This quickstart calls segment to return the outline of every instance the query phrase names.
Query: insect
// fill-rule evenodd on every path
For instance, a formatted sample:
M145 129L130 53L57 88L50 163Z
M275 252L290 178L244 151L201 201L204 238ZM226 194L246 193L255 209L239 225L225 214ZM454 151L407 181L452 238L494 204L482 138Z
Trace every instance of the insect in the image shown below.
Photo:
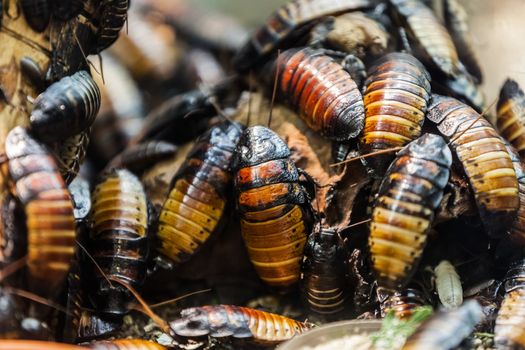
M80 346L62 343L53 342L49 341L37 340L24 340L4 339L0 339L0 350L40 350L44 349L61 350L86 350L86 348Z
M436 123L439 131L449 142L463 167L471 186L478 208L481 220L490 236L495 237L501 235L514 218L519 205L518 184L515 171L503 140L494 129L489 122L468 106L453 98L440 96L433 94L432 103L427 116L432 122Z
M290 157L291 153L285 142L274 131L262 126L254 126L244 130L233 157L234 182L237 198L238 211L241 219L241 232L250 258L260 278L271 287L284 291L300 280L300 264L307 235L310 231L311 209L306 191L299 181L299 172Z
M145 277L148 251L148 233L150 217L146 195L142 185L137 177L125 169L113 169L105 175L101 181L95 188L92 195L92 207L90 215L90 236L89 243L91 255L101 268L106 276L118 278L134 287L140 286ZM98 270L93 268L93 287L88 295L99 312L114 314L124 314L128 311L126 304L130 299L128 290L116 283L109 283Z
M166 347L156 343L150 341L139 339L114 339L116 340L104 341L97 341L90 344L88 348L94 350L166 350Z
M507 144L507 150L511 158L518 182L519 201L520 205L515 218L510 229L510 237L511 241L520 246L525 246L525 170L524 165L517 152L511 145Z
M88 72L81 71L63 78L49 87L35 99L33 110L30 117L31 131L38 139L44 142L50 142L59 141L84 131L92 124L97 114L100 107L100 92L98 87Z
M408 288L401 291L398 291L393 294L388 296L385 300L381 302L381 309L383 316L392 311L393 311L397 319L409 319L417 307L424 306L429 304L422 292L420 290L412 288Z
M25 211L28 240L28 257L29 285L32 291L47 296L56 292L66 277L75 251L75 222L72 203L70 194L60 174L55 160L46 148L29 135L23 127L14 127L6 137L5 150L8 161L2 165L3 173L9 178L12 194L16 196L23 206Z
M18 205L14 196L8 192L3 192L0 198L0 269L2 269L22 258L26 253L27 242L25 238L26 234L24 230L25 224L22 219L23 217L22 208Z
M71 183L77 175L84 160L89 142L89 131L85 131L75 135L74 135L65 139L61 142L57 142L55 145L57 159L59 160L59 165L60 171L66 183Z
M63 21L67 21L78 15L84 7L85 0L70 0L66 1L58 0L50 0L52 8L53 15L57 18Z
M48 3L48 0L19 0L20 5L26 21L33 30L39 32L43 32L47 27L49 23L51 15L51 9Z
M521 158L525 158L525 95L523 91L519 86L517 82L511 79L507 79L502 87L497 105L497 113L496 126L503 138L510 142L519 153Z
M185 164L173 178L171 190L160 212L158 227L159 251L175 263L179 263L189 260L216 231L223 216L231 183L230 163L236 146L242 132L240 124L226 121L213 127L199 139L188 155Z
M462 74L453 78L445 78L433 81L433 91L439 94L448 95L456 98L466 103L480 113L485 109L485 97L479 86L474 81L470 75Z
M97 54L111 45L118 39L119 33L123 27L127 19L127 13L129 6L129 0L102 0L99 9L100 15L95 48L95 52L91 53Z
M472 331L477 324L483 319L483 313L480 305L475 300L468 300L460 308L447 311L438 311L420 326L416 332L408 338L402 349L407 350L431 349L436 350L445 350L452 349L459 345Z
M128 147L110 163L110 167L122 167L136 173L149 167L161 160L175 155L178 147L166 141L148 141L143 143Z
M280 92L288 99L291 105L298 109L301 117L307 123L309 127L327 137L339 141L348 140L357 136L363 128L364 110L362 97L356 84L348 73L336 62L328 56L324 55L323 50L314 50L309 48L291 49L284 52L276 61L276 69L281 72L278 83Z
M302 266L303 283L307 301L311 311L321 314L333 314L343 310L346 297L345 262L346 260L344 244L342 240L334 228L320 227L309 236L304 249L304 258Z
M170 322L170 328L175 335L182 337L198 337L208 335L215 338L233 337L234 338L251 340L256 343L267 345L275 344L289 339L311 328L312 325L296 321L279 315L248 308L228 305L212 305L185 309L181 311L180 318Z
M442 198L444 189L448 181L452 162L452 155L444 140L439 136L431 134L425 134L402 149L387 171L379 190L378 196L373 209L370 233L368 241L373 269L377 278L378 285L383 288L396 290L403 287L410 279L417 266L427 239L427 234L432 224L434 217L434 213Z
M443 260L434 268L436 290L442 305L447 309L454 309L460 306L463 302L463 291L460 278L453 265L448 260Z

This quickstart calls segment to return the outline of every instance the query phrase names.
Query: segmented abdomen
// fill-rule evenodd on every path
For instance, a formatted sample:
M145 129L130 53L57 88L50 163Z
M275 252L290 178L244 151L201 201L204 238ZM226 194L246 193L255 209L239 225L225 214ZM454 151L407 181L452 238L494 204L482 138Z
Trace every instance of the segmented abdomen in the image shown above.
M510 229L510 239L516 244L523 246L525 246L525 168L523 163L520 158L518 153L511 145L507 144L507 150L511 158L518 182L519 206L516 217L513 221L512 225Z
M363 133L360 140L360 148L363 153L370 153L379 150L403 146L420 136L430 96L430 76L421 63L411 55L404 53L391 53L380 58L369 71L369 76L365 83L366 89L364 94L365 114L365 121ZM366 161L373 169L376 176L381 177L393 158L393 153L370 157Z
M101 0L100 21L97 34L96 53L99 53L114 43L118 38L120 30L122 29L127 19L127 13L129 5L129 0Z
M396 292L390 296L383 302L381 304L382 313L387 314L393 311L397 319L409 319L412 315L415 309L428 304L422 292L416 289L409 288L399 292Z
M363 128L364 110L362 97L356 84L342 66L329 57L323 54L321 50L315 50L308 48L301 49L291 49L284 52L277 60L279 74L279 85L281 93L286 97L294 108L298 109L301 117L312 129L332 139L343 141L357 136Z
M497 106L497 113L496 126L503 138L510 142L519 153L523 160L525 156L525 94L514 80L508 79L503 86L501 90Z
M167 348L159 344L149 341L141 339L115 339L117 340L103 341L97 341L89 345L88 349L95 350L166 350Z
M57 157L60 161L59 166L61 174L67 184L71 183L77 175L84 160L89 142L89 131L83 132L65 139L61 143L57 143L56 148Z
M498 349L506 349L525 348L525 331L523 327L525 320L525 288L521 287L511 291L506 294L502 303L496 319L495 334L495 342Z

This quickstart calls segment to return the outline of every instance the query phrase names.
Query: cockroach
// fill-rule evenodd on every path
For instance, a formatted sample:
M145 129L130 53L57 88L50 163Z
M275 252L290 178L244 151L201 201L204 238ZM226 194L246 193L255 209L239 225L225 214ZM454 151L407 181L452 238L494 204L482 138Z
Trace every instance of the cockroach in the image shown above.
M355 137L362 131L364 116L364 109L362 97L356 84L348 73L335 60L324 54L324 50L314 50L309 48L287 50L277 59L275 69L280 73L278 79L279 91L283 94L293 107L298 109L301 117L307 123L309 127L327 137L339 141L344 141Z
M338 313L343 310L346 297L345 263L346 257L344 243L335 228L320 227L309 236L304 249L304 257L302 267L302 281L306 297L310 310L316 313L325 315Z
M60 141L68 137L79 134L87 129L93 122L97 114L100 107L100 92L98 87L88 72L81 71L63 78L49 87L35 99L33 110L30 117L31 131L38 139L44 142L49 142Z
M131 146L127 148L110 163L110 167L122 167L136 173L148 168L161 160L173 156L177 151L177 146L165 141L148 141L146 142Z
M47 85L45 74L41 69L37 62L33 58L25 56L20 59L20 69L23 77L28 80L29 83L34 86L36 90L40 93L44 91Z
M334 0L293 0L284 5L272 14L267 20L265 25L256 30L247 43L239 50L234 58L233 63L237 70L242 73L248 71L260 63L266 57L294 36L298 36L308 28L307 24L324 17L356 10L371 6L371 2L367 0L352 0L346 1Z
M85 0L70 0L66 1L60 0L50 0L51 2L52 12L55 17L63 21L67 21L73 18L79 14L84 7Z
M86 348L80 346L63 343L59 343L55 342L39 340L20 340L6 339L2 339L0 342L0 350L40 350L44 349L61 350L86 350Z
M486 108L485 103L485 96L481 90L479 85L477 85L471 76L466 74L462 74L453 78L443 78L438 81L434 79L432 88L435 93L446 95L459 99L473 108L480 114Z
M493 237L500 236L513 220L519 207L518 184L515 171L504 141L488 121L470 107L453 98L433 94L432 103L427 116L432 122L436 123L439 131L448 141L459 160L467 176L477 204L481 220L489 234Z
M117 283L111 283L106 279L111 277L120 279L134 287L140 286L145 277L148 251L149 246L148 235L150 217L146 195L142 185L137 177L125 169L113 169L107 173L95 188L92 195L92 207L90 215L90 228L89 247L90 253L103 272L93 268L94 286L89 296L97 311L110 314L127 314L126 304L130 299L129 291Z
M233 337L239 339L245 339L259 344L272 345L285 341L312 328L311 324L299 322L283 316L244 307L225 305L214 305L210 306L195 307L182 310L180 314L180 318L170 322L170 328L173 333L178 336L188 338L194 338L208 335L215 338Z
M519 153L521 158L525 160L525 94L516 81L507 78L500 92L499 99L497 105L497 113L496 126L503 138L510 142Z
M185 164L173 178L170 192L160 211L157 236L160 242L159 251L173 262L178 263L186 261L198 251L202 246L217 230L226 208L228 193L231 183L230 165L234 151L243 129L240 124L225 121L212 128L197 140L194 147L187 157Z
M49 23L51 15L51 9L48 0L19 0L22 11L26 20L26 21L33 30L39 32L43 32L47 27Z
M521 246L525 246L525 167L517 151L509 144L507 144L507 150L511 158L518 182L519 202L519 209L510 229L510 240L515 244Z
M459 345L473 330L476 325L483 319L483 313L480 305L475 300L468 300L461 307L449 311L441 310L437 312L421 325L415 333L408 338L402 350L445 350L452 349Z
M89 131L85 131L75 135L71 136L65 139L61 142L57 142L55 146L57 159L59 160L59 165L60 171L66 183L71 183L77 175L84 160L89 142Z
M398 291L389 296L380 304L381 308L381 312L383 316L390 312L394 312L396 318L401 319L409 319L412 315L414 310L418 307L424 306L429 304L423 293L420 290L412 288L408 288L401 291Z
M25 223L23 221L23 213L14 196L8 192L3 192L0 198L0 269L3 269L22 258L26 255L27 247L25 227Z
M438 296L441 303L446 309L454 309L460 306L463 302L463 290L460 278L453 265L448 260L443 260L434 268L435 281L435 285Z
M95 52L91 52L97 54L103 50L110 46L118 39L119 33L123 27L127 19L127 13L129 6L129 0L102 0L99 9L100 12L99 25L97 33L97 38L95 48Z
M254 126L244 130L233 157L234 183L237 194L237 203L241 221L241 232L250 258L260 278L270 286L284 291L300 280L300 263L302 258L304 245L311 228L311 211L306 190L299 181L299 172L291 158L291 153L285 142L274 131L262 126Z
M147 340L139 339L114 339L116 340L104 341L96 341L86 346L90 349L95 350L166 350L167 348L161 345Z
M443 196L444 188L448 182L452 160L452 155L444 140L439 135L425 134L402 149L387 171L384 179L381 184L376 202L373 209L369 240L372 265L380 287L396 290L403 287L410 279L417 266L427 239L427 234L432 225L436 209L440 203Z
M59 168L51 154L43 145L39 143L22 127L16 127L10 131L6 138L5 149L7 160L2 166L4 174L9 178L13 195L17 197L24 207L28 239L28 258L29 284L32 290L43 295L48 295L55 292L66 277L75 251L75 222L72 203L70 194L59 172Z

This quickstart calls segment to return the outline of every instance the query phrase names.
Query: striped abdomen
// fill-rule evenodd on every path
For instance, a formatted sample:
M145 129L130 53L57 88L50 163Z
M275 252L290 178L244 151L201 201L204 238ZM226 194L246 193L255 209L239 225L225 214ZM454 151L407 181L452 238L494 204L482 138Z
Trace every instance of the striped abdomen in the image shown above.
M84 160L89 142L89 132L82 132L78 134L71 136L56 144L56 154L59 161L60 172L67 184L72 182L77 175Z
M525 94L514 80L508 79L503 86L501 90L497 106L497 113L496 126L502 137L509 141L518 152L522 158L525 158Z
M182 310L180 318L170 322L170 329L178 336L191 338L208 335L212 337L230 337L251 340L255 342L269 344L275 344L289 339L311 328L309 324L296 321L292 319L282 316L249 308L227 305L215 305L211 306L206 306L190 308Z
M120 30L122 29L127 19L127 13L129 5L129 0L102 0L100 7L100 15L95 52L93 53L99 53L114 43L118 38Z
M92 350L166 350L167 348L161 345L147 340L139 339L114 339L116 340L102 341L97 341L93 343L89 344L88 348Z
M443 195L444 188L448 181L452 159L450 151L442 138L432 134L426 134L405 147L398 155L389 168L380 187L377 199L373 209L369 240L372 265L380 287L396 290L406 285L416 268L426 243L428 231L432 225L435 210L439 205Z
M177 264L189 259L210 237L216 231L225 209L228 189L231 185L230 165L233 153L240 136L242 129L238 123L224 122L212 128L198 140L192 151L188 155L185 165L181 168L172 181L172 188L160 212L158 228L158 237L160 241L159 251Z
M435 281L435 285L437 293L442 305L447 309L453 309L459 307L463 302L463 290L460 278L454 266L448 260L443 260L434 268Z
M290 151L284 141L272 131L262 126L253 126L244 132L238 145L234 158L235 184L238 208L241 219L241 230L249 256L260 278L270 286L284 290L300 280L300 264L303 254L303 249L309 229L309 210L305 191L299 182L299 175L294 163L290 158Z
M92 206L90 216L90 250L91 254L106 276L120 279L125 283L135 287L140 285L145 277L148 248L148 231L149 223L147 199L143 187L138 178L127 170L120 169L109 172L95 188L92 195ZM115 282L111 287L98 270L93 268L93 274L97 285L91 292L90 296L99 311L111 313L127 313L126 304L129 300L127 290Z
M381 302L381 310L383 315L393 312L398 319L410 319L415 309L419 307L424 306L429 304L421 291L416 289L409 288L404 290L396 292L392 295L388 297L385 301Z
M482 221L486 229L491 236L497 236L502 234L504 229L508 227L514 218L519 205L518 184L515 171L504 141L488 121L471 108L453 98L434 95L432 105L429 109L428 118L438 125L438 129L451 145L463 167L471 185Z
M298 109L301 117L309 127L327 137L336 140L341 141L356 137L361 131L363 127L364 111L362 96L356 84L342 66L326 55L320 50L315 50L308 48L287 50L277 60L279 74L279 85L280 91L294 108Z
M365 121L363 133L360 140L360 148L364 154L389 148L403 146L420 136L430 96L430 76L421 63L411 55L404 53L390 53L377 60L369 72L369 76L365 83L366 88L364 93L365 115ZM367 163L373 169L376 176L381 178L393 158L392 153L368 158Z
M516 150L511 146L507 144L507 150L511 158L518 182L519 206L516 217L513 221L512 225L510 228L510 239L516 244L521 246L525 246L525 167Z

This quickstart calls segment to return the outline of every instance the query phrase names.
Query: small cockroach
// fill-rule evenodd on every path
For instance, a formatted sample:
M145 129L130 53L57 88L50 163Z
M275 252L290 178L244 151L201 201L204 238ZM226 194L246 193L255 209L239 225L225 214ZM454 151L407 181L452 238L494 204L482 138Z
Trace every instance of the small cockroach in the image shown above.
M33 30L39 32L43 32L47 27L49 23L51 15L51 9L48 0L19 0L20 5L26 21Z
M446 309L454 309L460 306L463 302L463 290L460 278L453 265L448 260L443 260L434 268L435 281L435 285L438 296L441 303Z
M175 263L181 263L192 257L216 231L225 211L228 194L231 183L230 165L235 148L242 132L241 124L225 121L212 128L199 139L188 155L185 164L173 178L170 192L160 212L157 235L160 242L159 251Z
M173 156L177 151L177 146L165 141L149 141L128 147L111 162L109 166L115 168L120 167L125 168L135 173L142 171L162 160Z
M65 77L50 86L41 94L35 100L33 110L30 117L31 131L38 139L44 142L49 142L60 141L68 137L79 134L87 129L93 122L97 114L100 107L100 92L98 87L88 72L84 71L80 71L70 76Z
M85 0L70 0L66 1L60 0L50 0L51 4L52 10L53 15L60 20L67 21L78 15L84 7Z
M274 345L289 339L311 328L311 324L299 322L283 316L244 307L225 305L214 305L210 306L195 307L182 310L180 314L180 318L170 322L170 329L175 335L188 338L205 336L207 335L216 338L232 337L239 339L245 339L252 342L267 345Z
M96 341L86 346L92 350L166 350L167 348L161 345L147 340L139 339L114 339L116 340L104 341Z
M93 267L94 283L89 297L99 312L114 314L123 314L127 312L126 304L131 299L128 290L116 283L111 283L105 278L117 278L134 287L141 285L145 277L148 251L148 233L150 218L148 203L144 189L138 178L127 170L121 169L114 169L106 174L101 181L95 188L92 195L92 207L90 215L90 232L89 247L90 253L102 270L105 276L98 270Z
M504 141L488 121L470 107L451 97L445 97L432 94L432 104L426 117L436 124L439 131L448 141L463 167L472 188L481 219L489 235L496 237L504 233L513 220L519 207L518 184L515 171Z
M394 312L395 317L399 319L409 319L413 315L413 311L418 307L424 306L429 304L424 295L420 290L412 288L408 288L401 291L398 291L393 294L388 296L385 300L381 302L381 312L383 316L390 312Z
M342 66L325 54L323 50L314 50L310 48L286 50L277 60L275 69L280 73L278 79L279 90L294 108L298 108L301 118L307 123L309 127L327 137L339 141L344 141L356 137L361 131L363 127L364 113L363 99L357 86L350 74L345 71Z
M309 236L304 249L304 255L302 267L302 282L309 308L313 312L326 315L333 314L343 310L346 297L346 267L345 265L346 257L344 244L340 236L334 228L320 227Z
M359 146L364 154L389 148L403 146L420 136L430 97L430 75L419 61L411 55L404 53L390 53L377 60L369 71L369 76L365 83L364 103L365 107L365 123ZM371 167L376 177L382 177L393 157L389 153L366 159L367 164Z
M123 27L127 19L127 13L129 6L129 0L103 0L100 2L99 13L99 27L96 35L97 37L94 54L98 54L99 53L114 43L118 39L119 33Z
M291 158L291 153L285 142L274 131L262 126L254 126L244 130L233 157L234 182L237 195L237 205L241 220L241 232L250 258L260 278L270 286L284 291L300 280L300 264L303 254L303 248L311 228L311 212L307 193L299 181L299 172Z
M507 144L507 150L511 158L518 182L519 200L519 209L510 229L510 240L515 244L521 246L525 246L525 166L520 157L517 151L509 144Z
M54 146L61 174L67 184L71 183L77 175L84 160L89 142L89 130L67 138L61 142L57 142Z
M511 79L507 79L504 84L500 92L499 99L497 105L497 113L496 126L503 138L510 142L519 153L521 158L525 160L525 94L518 84L518 83Z
M442 310L437 312L421 325L415 333L408 338L402 350L448 350L456 347L473 331L475 326L483 319L483 313L480 305L475 300L468 300L460 308L448 311Z
M406 285L409 281L418 264L427 240L427 234L432 225L436 209L440 203L443 196L444 188L448 182L452 160L451 152L441 136L426 134L402 149L387 171L379 190L378 196L373 209L369 240L372 265L380 287L396 290Z

